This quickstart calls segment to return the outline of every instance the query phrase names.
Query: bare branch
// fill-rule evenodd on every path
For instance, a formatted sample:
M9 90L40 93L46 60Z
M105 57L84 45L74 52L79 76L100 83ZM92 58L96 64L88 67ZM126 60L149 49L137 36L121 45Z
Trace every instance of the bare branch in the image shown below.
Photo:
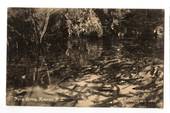
M43 29L40 35L40 43L42 43L42 40L46 32L48 25L50 16L53 12L55 10L51 9L53 10L49 10L46 15L44 27L43 25Z

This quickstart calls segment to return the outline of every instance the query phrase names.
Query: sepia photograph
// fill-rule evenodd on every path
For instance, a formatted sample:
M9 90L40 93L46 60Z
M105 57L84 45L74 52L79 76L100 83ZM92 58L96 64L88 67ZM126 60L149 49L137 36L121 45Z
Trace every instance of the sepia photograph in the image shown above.
M38 106L61 107L95 107L152 108L164 108L164 78L164 9L119 9L97 8L25 8L9 7L7 13L7 48L6 101L6 105L11 106Z

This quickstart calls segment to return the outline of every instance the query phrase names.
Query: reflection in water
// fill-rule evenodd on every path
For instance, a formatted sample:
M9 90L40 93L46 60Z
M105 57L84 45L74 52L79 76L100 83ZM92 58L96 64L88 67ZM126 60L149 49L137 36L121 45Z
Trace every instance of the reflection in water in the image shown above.
M103 44L101 39L97 40L95 41L97 42L92 42L88 41L87 46L88 54L88 58L91 59L95 59L101 56L103 49Z
M112 41L111 45L107 45L107 50L104 44L105 44L102 39L88 40L84 39L79 42L69 42L69 46L66 53L55 54L54 52L48 52L45 57L42 58L43 61L41 67L37 68L33 66L27 67L22 66L18 67L19 63L15 66L8 64L8 80L10 76L15 76L15 78L11 78L13 83L8 83L13 85L17 92L13 92L25 95L21 98L37 98L41 97L48 100L47 102L22 102L19 98L21 97L13 95L11 91L7 92L8 94L7 99L9 105L13 97L17 98L20 101L11 104L18 105L39 105L62 106L105 106L128 107L141 106L150 107L150 105L143 105L142 101L150 100L143 104L150 104L149 101L152 100L153 95L157 98L159 102L155 102L153 107L162 106L156 104L162 104L162 97L157 95L162 95L162 91L163 83L163 64L161 59L156 56L153 60L154 54L158 55L162 52L157 53L157 49L154 45L147 46L146 48L144 44L141 48L141 44L134 41ZM33 84L32 80L37 71L37 81L39 82L39 86L29 87ZM149 95L144 95L140 96L139 92L140 93L149 92ZM52 99L53 101L55 97L55 102L49 101ZM25 89L20 91L20 87L21 88ZM150 52L150 46L151 46L152 50ZM21 75L22 76L13 75L15 74ZM7 87L10 89L10 86Z

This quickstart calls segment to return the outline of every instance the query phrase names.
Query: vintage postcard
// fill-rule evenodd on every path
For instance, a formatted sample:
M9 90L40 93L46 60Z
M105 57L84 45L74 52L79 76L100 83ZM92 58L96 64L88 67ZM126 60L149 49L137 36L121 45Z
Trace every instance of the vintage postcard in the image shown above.
M164 99L163 96L164 56L164 9L101 9L77 8L73 9L61 8L8 8L7 33L7 78L6 101L7 105L14 106L51 106L74 107L112 107L157 108L163 108Z

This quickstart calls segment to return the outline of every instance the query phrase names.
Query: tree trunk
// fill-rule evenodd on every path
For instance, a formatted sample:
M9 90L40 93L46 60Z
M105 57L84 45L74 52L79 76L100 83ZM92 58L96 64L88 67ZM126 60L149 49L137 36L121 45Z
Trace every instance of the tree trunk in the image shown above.
M36 44L36 52L37 50L36 59L36 63L37 61L36 65L37 64L34 70L35 71L33 75L33 78L34 84L37 84L35 85L39 84L40 78L41 78L39 74L39 71L41 71L41 69L45 60L45 54L43 48L43 42L42 42L44 37L47 30L48 25L50 16L51 15L51 11L47 12L44 23L44 26L42 27L42 31L39 31L38 28L37 21L36 23L33 15L32 20L34 27L35 36L36 36L35 38L37 39ZM49 82L50 84L51 82L50 73L48 73L48 66L47 68L47 75Z

